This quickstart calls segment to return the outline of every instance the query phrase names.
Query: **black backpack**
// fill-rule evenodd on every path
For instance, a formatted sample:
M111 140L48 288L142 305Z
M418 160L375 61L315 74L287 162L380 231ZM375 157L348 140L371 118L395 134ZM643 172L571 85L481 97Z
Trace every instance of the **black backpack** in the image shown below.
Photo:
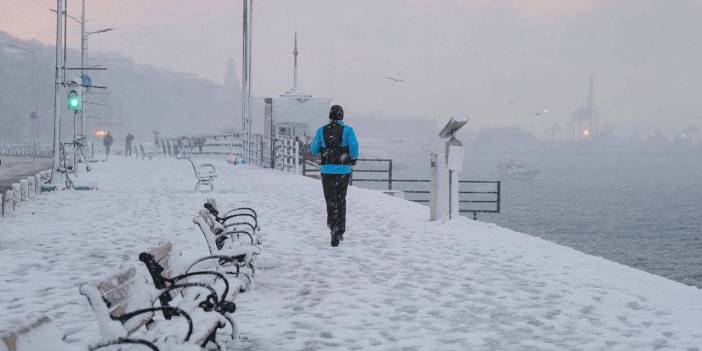
M351 165L351 162L349 146L342 146L342 142L344 126L334 121L323 127L323 135L325 147L321 151L321 165Z

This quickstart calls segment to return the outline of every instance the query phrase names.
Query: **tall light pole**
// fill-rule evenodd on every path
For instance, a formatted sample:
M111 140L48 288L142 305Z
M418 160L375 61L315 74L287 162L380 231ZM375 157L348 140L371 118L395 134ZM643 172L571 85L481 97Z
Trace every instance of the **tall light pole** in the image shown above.
M243 57L242 62L242 120L243 148L244 158L247 164L253 160L251 147L253 143L252 128L252 115L251 111L252 99L251 95L252 89L251 69L252 51L252 6L253 0L243 0L243 48L242 53Z
M61 85L60 72L63 66L62 55L63 33L62 19L64 10L64 0L57 0L57 8L56 13L57 15L56 28L55 77L55 84L53 120L54 124L53 139L52 166L51 179L51 183L55 184L59 182L58 175L59 164L60 132L60 113L61 109L60 102Z
M81 136L82 142L86 143L85 126L85 112L87 105L85 102L86 89L85 87L86 83L85 74L85 68L87 65L87 40L86 29L85 22L86 24L85 7L85 0L82 0L81 15L81 64L81 109Z
M85 78L86 74L85 71L88 64L88 38L90 35L108 32L114 30L113 28L107 28L91 32L87 32L86 27L87 20L86 17L86 13L85 0L82 0L81 13L81 17L79 18L70 15L63 11L63 13L66 17L71 19L81 25L81 64L80 69L81 85L81 107L80 118L81 122L80 133L81 138L85 138L86 113L85 111L86 103L85 99L86 95ZM50 9L50 11L58 13L55 9Z

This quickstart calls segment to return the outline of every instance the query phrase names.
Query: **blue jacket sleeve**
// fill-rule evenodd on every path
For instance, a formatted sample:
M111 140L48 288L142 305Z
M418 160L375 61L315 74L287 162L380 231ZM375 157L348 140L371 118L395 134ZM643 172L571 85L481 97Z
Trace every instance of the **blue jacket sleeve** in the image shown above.
M350 154L350 158L353 160L357 160L359 155L359 145L355 133L353 129L349 127L348 138L348 142Z
M317 155L320 153L322 146L322 130L318 129L315 135L310 147L310 151L313 155Z

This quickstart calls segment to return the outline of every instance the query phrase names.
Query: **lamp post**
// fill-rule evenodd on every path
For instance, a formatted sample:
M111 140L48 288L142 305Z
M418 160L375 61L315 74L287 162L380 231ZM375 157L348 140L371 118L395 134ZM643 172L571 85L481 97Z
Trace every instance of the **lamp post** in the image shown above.
M64 0L57 0L57 8L56 12L57 16L56 41L55 47L56 51L55 56L56 54L55 60L56 64L55 69L55 83L53 120L54 124L52 162L51 183L56 185L59 181L58 176L59 163L60 123L60 115L61 111L60 104L60 95L62 82L60 78L60 70L62 69L63 63L61 54L63 41L62 34L63 27L62 25Z
M247 20L248 14L248 8L249 0L243 0L243 18L242 41L242 150L244 160L247 164L249 163L248 154L248 147L247 143L248 139L247 130L248 120L247 116L248 98L247 90L248 88L248 76L249 72L248 67L248 57L247 53L248 47L248 37L247 33L248 29L248 24Z
M70 15L63 11L64 15L81 25L81 74L80 72L81 80L81 96L82 100L85 100L86 93L85 80L85 69L88 64L88 36L108 32L114 30L114 28L107 28L95 31L89 32L86 31L86 23L87 23L85 7L85 0L82 0L81 13L81 17L79 18ZM81 101L82 108L80 113L81 125L80 132L81 138L85 138L86 134L85 133L86 122L85 101ZM53 12L57 12L55 9L49 9Z

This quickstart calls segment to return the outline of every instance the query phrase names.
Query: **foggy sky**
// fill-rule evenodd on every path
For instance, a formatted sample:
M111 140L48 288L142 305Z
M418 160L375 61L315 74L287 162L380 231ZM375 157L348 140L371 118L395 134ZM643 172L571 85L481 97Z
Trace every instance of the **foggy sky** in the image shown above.
M672 132L689 124L702 125L702 99L698 97L702 82L702 0L330 0L254 0L254 93L258 96L275 96L291 88L291 56L293 32L297 29L300 40L301 86L309 93L334 97L333 102L344 105L348 115L377 111L396 116L418 116L442 120L455 113L469 112L474 126L517 125L541 134L556 121L565 129L570 113L585 100L588 78L592 73L596 80L595 102L603 123ZM227 58L232 57L240 64L241 48L241 2L232 0L88 0L89 30L115 26L116 31L91 37L89 49L114 52L134 58L138 62L191 73L222 82ZM21 38L53 43L55 18L47 9L56 6L53 0L1 0L0 5L0 29ZM79 0L70 0L69 14L79 16ZM71 22L70 34L77 38L79 26ZM387 75L406 80L406 84L389 82ZM550 112L539 118L534 113L546 109ZM76 49L80 43L75 39L69 44Z

